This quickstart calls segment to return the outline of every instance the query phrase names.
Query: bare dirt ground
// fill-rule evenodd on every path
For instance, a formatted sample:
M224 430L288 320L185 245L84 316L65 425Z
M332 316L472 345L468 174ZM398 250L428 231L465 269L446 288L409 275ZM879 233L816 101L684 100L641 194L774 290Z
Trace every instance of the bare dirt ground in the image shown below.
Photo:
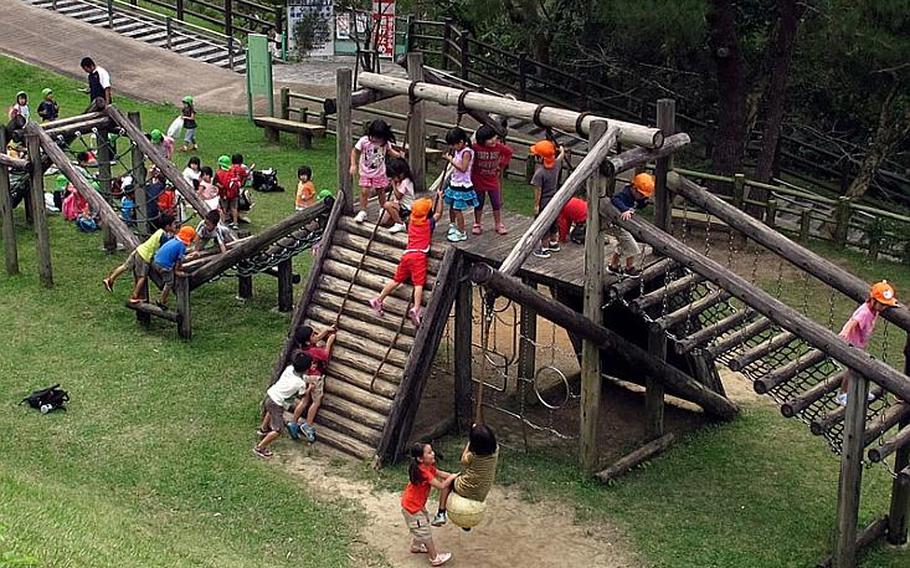
M488 509L483 523L471 532L465 532L452 524L433 530L434 541L439 549L453 552L452 566L496 568L511 568L515 566L619 568L642 566L630 550L619 530L612 526L601 524L576 525L574 511L565 504L549 501L533 503L523 500L516 488L495 487L488 498ZM311 455L296 451L281 452L280 464L309 487L313 495L322 495L326 500L350 499L366 520L361 532L362 541L352 548L352 559L367 566L420 567L429 565L425 555L409 553L409 536L400 512L399 493L375 490L367 481L358 481L337 475L326 465L330 458L330 450L321 449ZM435 500L430 499L427 510L434 511Z

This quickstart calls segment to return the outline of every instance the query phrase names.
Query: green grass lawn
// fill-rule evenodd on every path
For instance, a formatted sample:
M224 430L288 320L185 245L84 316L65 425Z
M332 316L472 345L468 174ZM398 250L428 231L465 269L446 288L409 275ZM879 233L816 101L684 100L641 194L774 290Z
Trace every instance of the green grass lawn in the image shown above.
M7 551L35 556L41 566L342 566L360 563L347 555L356 533L350 507L333 496L318 501L289 473L255 459L250 452L261 393L289 319L274 312L276 285L272 277L255 278L256 296L243 304L234 299L236 282L228 278L207 285L194 293L194 341L178 341L174 326L157 321L144 331L122 305L127 292L122 280L113 298L103 291L99 279L124 256L105 256L98 235L81 234L58 217L49 218L56 286L48 290L38 285L33 236L23 222L21 208L16 213L22 275L0 275L0 393L7 412L0 412L0 496L0 560ZM782 419L773 408L749 407L738 421L689 434L664 457L609 488L590 481L577 471L572 448L525 454L517 450L504 452L500 482L520 487L528 499L561 499L577 507L581 521L606 520L619 525L644 560L655 567L765 567L810 565L831 549L838 461L800 422ZM264 146L261 131L240 118L201 113L199 134L202 162L210 164L222 153L242 152L250 163L278 168L281 184L293 190L297 165L311 165L318 188L332 188L335 174L334 139L317 140L313 151L297 150L289 136L280 146ZM35 98L46 85L56 89L64 117L81 111L86 100L79 83L0 57L0 100L8 101L23 87ZM73 396L69 411L45 416L15 405L30 390L61 381ZM886 513L890 478L878 467L865 470L862 521ZM293 212L293 193L257 195L253 230L264 227ZM165 128L178 111L174 106L137 104L118 97L117 104L128 110L141 110L144 128ZM865 278L886 276L910 291L908 268L879 263L873 266L847 255L850 266ZM910 564L910 553L879 548L866 555L863 566L903 567ZM506 186L506 206L529 214L532 196L526 185L509 181ZM406 474L399 466L378 473L355 467L383 488L399 490ZM304 253L295 260L296 270L306 272L310 257ZM449 440L447 455L455 455L459 440ZM798 283L787 283L786 294L799 294ZM278 451L293 451L289 442L280 441Z

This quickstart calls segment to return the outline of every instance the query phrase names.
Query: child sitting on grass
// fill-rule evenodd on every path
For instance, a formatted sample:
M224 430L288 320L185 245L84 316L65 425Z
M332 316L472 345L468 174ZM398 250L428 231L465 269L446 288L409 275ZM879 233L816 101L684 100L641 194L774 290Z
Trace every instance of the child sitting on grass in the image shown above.
M895 289L885 279L872 285L870 289L869 298L855 310L848 321L844 325L839 335L852 346L862 350L866 349L871 338L879 314L889 307L898 306ZM848 370L843 379L835 402L846 407L848 397L847 392L849 381L854 379L854 371ZM868 394L868 401L875 400L872 392Z
M471 232L476 235L482 234L483 228L483 210L487 195L489 196L496 232L502 236L508 232L503 223L501 215L502 199L501 181L503 173L507 168L513 154L513 149L499 141L495 130L487 125L482 125L475 133L476 144L473 146L476 156L471 179L478 198L479 204L474 210L474 224Z
M224 253L228 251L227 244L237 239L236 235L226 226L220 220L220 213L216 210L210 210L206 214L202 222L197 225L196 230L194 253L204 250L211 241L214 241L220 252Z
M438 511L432 522L432 526L441 526L447 523L446 505L449 494L453 489L459 496L475 501L484 502L495 480L498 457L498 447L495 436L491 428L483 424L474 424L469 435L469 442L465 447L461 456L462 472L455 478L453 483L443 488L440 492Z
M280 436L282 430L285 426L284 417L285 405L296 397L303 395L312 387L308 386L303 377L311 365L311 358L304 353L296 352L293 357L291 364L287 366L275 383L269 387L261 405L261 422L256 434L261 438L251 451L260 458L271 458L273 454L267 447Z
M301 418L306 410L306 421L298 427L310 443L314 442L316 437L316 428L314 422L324 395L325 372L332 352L337 335L336 327L330 327L315 335L312 326L301 326L295 330L294 340L296 347L295 351L306 355L312 360L311 367L305 372L304 379L310 387L297 404L295 408L292 422L287 426L294 437L294 427L298 425Z
M454 475L437 469L435 454L430 444L418 442L409 449L409 480L400 500L403 516L411 536L410 552L415 553L426 553L431 566L441 566L452 558L452 553L437 551L430 530L431 523L426 507L430 491L433 487L444 492L452 483Z
M414 288L413 297L413 306L407 313L416 327L420 326L422 315L421 307L424 287L426 282L428 259L432 237L436 224L442 213L441 196L438 195L434 215L429 217L433 204L429 198L422 198L414 202L410 217L407 247L402 256L392 280L385 285L379 296L369 301L370 305L379 318L383 316L383 301L403 283L410 281Z
M633 181L611 197L611 203L619 210L621 219L630 220L636 211L641 210L649 204L648 200L654 192L655 180L653 175L646 173L640 173L634 176ZM613 223L610 229L611 233L617 240L613 255L607 269L611 273L638 279L641 274L640 269L634 266L635 256L641 255L641 250L631 233ZM620 260L623 255L625 259L625 268L620 268Z
M366 135L361 137L356 143L352 149L350 157L350 172L352 176L359 173L360 200L360 209L354 218L355 222L362 223L367 219L367 210L368 201L372 193L376 194L381 208L385 206L386 198L385 193L389 183L386 173L386 157L401 158L402 154L391 147L395 138L390 126L385 121L376 119L369 124Z
M558 191L561 165L565 156L565 150L564 146L559 146L557 156L557 148L555 143L549 140L541 140L530 147L530 153L535 156L538 162L530 183L534 188L535 212L538 217L547 206ZM557 240L558 228L555 221L541 240L541 244L539 248L533 251L533 255L539 258L550 258L551 253L561 251Z
M295 199L295 210L299 211L316 204L316 187L312 180L312 171L310 167L305 165L298 168L297 174L298 176L298 181Z
M470 148L468 135L463 129L456 127L447 132L446 139L449 149L444 156L452 167L452 171L445 189L444 196L445 203L449 208L450 225L447 235L447 239L452 242L464 241L468 238L465 229L465 212L479 206L479 201L472 185L471 175L474 159L474 151Z
M154 255L152 266L161 276L164 283L160 298L156 303L161 309L167 309L167 303L170 292L174 285L176 276L185 276L181 269L182 262L187 252L188 247L195 237L195 231L192 227L184 226L179 229L175 238L164 243Z
M172 218L161 218L162 228L155 231L149 238L139 245L131 252L124 263L117 267L107 276L102 281L105 289L112 294L114 285L118 277L128 270L132 269L134 277L134 286L129 301L132 305L144 301L141 292L147 280L149 269L155 255L163 244L172 238L177 229L176 221Z
M407 161L401 158L394 158L388 162L388 177L390 178L393 190L391 199L387 201L384 208L392 222L389 233L398 233L406 229L403 219L409 216L414 203L415 193L411 170Z

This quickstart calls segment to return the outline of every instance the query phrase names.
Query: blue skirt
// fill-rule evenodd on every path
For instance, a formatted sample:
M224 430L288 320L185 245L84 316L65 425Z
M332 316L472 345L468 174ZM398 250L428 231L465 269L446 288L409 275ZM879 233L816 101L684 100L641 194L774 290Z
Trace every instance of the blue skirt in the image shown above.
M472 186L466 187L459 187L447 186L444 193L444 203L457 211L462 211L472 209L481 205L475 191Z

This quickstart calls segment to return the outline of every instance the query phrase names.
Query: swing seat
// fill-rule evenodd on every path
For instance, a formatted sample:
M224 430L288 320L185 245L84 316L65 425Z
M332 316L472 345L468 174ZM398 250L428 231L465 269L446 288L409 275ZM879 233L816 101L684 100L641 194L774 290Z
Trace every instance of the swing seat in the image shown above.
M486 507L485 502L468 499L459 495L454 491L450 493L446 506L448 518L456 525L464 529L470 529L476 526L482 521Z

